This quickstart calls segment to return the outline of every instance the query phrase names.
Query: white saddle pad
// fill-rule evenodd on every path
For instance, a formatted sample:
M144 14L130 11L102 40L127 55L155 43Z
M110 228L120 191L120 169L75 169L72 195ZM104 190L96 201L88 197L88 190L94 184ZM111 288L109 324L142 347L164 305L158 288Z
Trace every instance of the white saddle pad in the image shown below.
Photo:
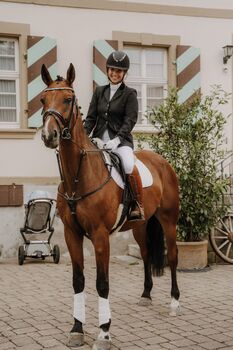
M143 188L151 186L153 183L153 178L151 173L147 167L141 161L135 157L137 159L136 160L135 164L138 169L139 173L141 177L142 183ZM117 185L123 189L124 187L124 183L121 176L117 170L113 167L112 167L111 171L111 175L113 179L117 184ZM106 152L104 152L104 154L107 164L110 164L110 157L108 153Z
M153 178L151 173L147 167L138 159L137 159L135 155L135 165L137 166L139 173L141 177L142 183L143 188L148 187L150 187L153 183ZM109 164L109 170L111 170L111 175L113 179L117 184L117 185L123 189L124 187L124 183L120 174L119 173L114 167L110 167L111 162L109 154L107 152L103 152L105 159L107 164ZM103 148L104 143L101 139L97 138L93 139L99 148Z

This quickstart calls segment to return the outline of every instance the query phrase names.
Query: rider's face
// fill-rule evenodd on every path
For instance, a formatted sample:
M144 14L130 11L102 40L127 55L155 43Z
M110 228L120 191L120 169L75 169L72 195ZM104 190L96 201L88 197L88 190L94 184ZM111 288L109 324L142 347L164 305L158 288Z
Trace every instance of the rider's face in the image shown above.
M110 81L114 84L118 84L119 83L123 80L125 73L125 71L120 69L112 68L108 68L108 77Z

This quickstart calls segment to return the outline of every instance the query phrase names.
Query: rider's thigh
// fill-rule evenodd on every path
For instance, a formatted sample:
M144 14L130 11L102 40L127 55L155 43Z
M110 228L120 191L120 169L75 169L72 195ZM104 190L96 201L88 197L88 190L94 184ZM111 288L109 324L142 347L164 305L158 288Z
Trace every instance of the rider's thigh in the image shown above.
M127 146L123 146L114 150L114 153L116 153L121 157L123 164L124 169L126 174L131 174L133 170L135 162L135 160L133 150L131 147Z

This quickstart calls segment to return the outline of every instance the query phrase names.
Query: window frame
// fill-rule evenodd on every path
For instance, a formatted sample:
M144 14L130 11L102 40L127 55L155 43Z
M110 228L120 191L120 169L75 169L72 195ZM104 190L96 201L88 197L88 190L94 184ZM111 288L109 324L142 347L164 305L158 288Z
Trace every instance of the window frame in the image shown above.
M162 47L167 49L167 57L168 87L176 87L177 82L176 81L176 49L177 45L180 45L180 36L172 35L160 35L148 33L134 33L130 32L112 31L112 40L118 40L118 46L119 50L124 50L124 46L137 46L158 47ZM135 126L133 133L135 134L146 133L150 134L155 132L153 126L149 125L139 125L139 124Z
M14 139L21 138L25 139L34 137L36 133L36 129L28 129L28 117L27 86L27 38L30 33L30 25L21 23L1 22L0 20L0 37L7 38L14 38L18 40L19 70L19 78L18 85L19 93L18 97L19 103L19 126L11 128L0 128L0 139Z
M141 119L135 126L135 130L139 130L145 128L151 128L151 124L146 117L146 113L149 112L147 103L148 99L147 88L151 86L156 87L163 87L163 96L159 99L163 99L167 96L168 78L167 55L167 49L163 47L144 46L132 45L124 45L124 49L127 53L127 49L134 48L139 50L140 54L140 68L141 72L140 76L127 76L125 80L128 85L133 87L133 85L140 85L141 87ZM164 79L159 80L155 77L146 77L146 51L150 50L152 51L157 49L162 49L164 53L163 58L163 73Z
M6 129L20 128L20 100L19 95L20 97L19 82L19 43L17 38L11 37L6 37L0 36L0 40L13 41L15 44L15 69L14 71L0 70L0 80L8 80L15 81L15 85L16 105L16 121L14 122L6 122L0 121L0 130L3 129L8 128Z

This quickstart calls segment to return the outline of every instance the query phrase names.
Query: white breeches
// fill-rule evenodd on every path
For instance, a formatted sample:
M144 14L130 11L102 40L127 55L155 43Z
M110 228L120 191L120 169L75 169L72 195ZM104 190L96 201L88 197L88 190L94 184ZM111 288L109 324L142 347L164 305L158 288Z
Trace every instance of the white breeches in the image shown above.
M133 170L135 162L135 160L133 150L131 147L127 146L122 146L122 147L115 148L113 152L118 154L121 157L123 164L124 169L126 174L131 174Z

